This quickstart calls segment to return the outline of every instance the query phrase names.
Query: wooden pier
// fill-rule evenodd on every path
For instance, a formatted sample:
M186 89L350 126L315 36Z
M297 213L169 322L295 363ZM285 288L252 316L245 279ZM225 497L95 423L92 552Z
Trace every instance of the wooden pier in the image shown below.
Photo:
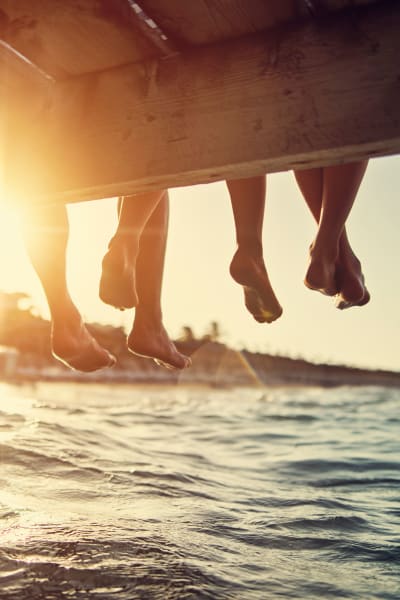
M68 202L127 194L151 189L197 184L228 178L336 163L400 152L400 2L393 0L137 0L0 0L0 180L3 195L32 202Z

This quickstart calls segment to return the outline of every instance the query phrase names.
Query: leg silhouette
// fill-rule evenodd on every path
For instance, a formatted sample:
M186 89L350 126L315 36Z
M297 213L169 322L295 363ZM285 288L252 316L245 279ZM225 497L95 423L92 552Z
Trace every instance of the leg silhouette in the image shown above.
M246 308L253 316L256 321L271 323L282 315L282 308L277 299L270 282L263 257L262 232L265 205L266 183L265 176L244 179L230 180L226 182L230 194L235 224L237 245L237 249L230 266L230 272L233 279L243 287Z
M369 301L370 297L365 285L360 262L352 249L346 232L345 223L352 207L368 163L363 161L339 166L296 171L295 176L300 189L312 214L319 225L317 234L310 248L310 262L305 279L305 284L311 289L317 290L325 294L337 297L336 304L339 308L345 308L364 305Z
M106 350L100 346L84 325L81 315L72 300L68 289L66 277L66 253L69 231L68 217L65 206L51 206L22 214L22 222L24 239L28 254L44 290L51 315L51 343L53 355L59 360L73 369L88 372L112 366L115 362L115 358Z
M154 359L159 364L168 368L183 369L189 366L191 362L189 358L178 351L164 327L161 304L161 295L168 227L169 209L168 191L159 191L122 198L119 205L119 224L117 230L110 243L108 252L103 261L103 271L100 287L100 295L103 300L120 308L136 307L132 329L128 337L128 348L132 353Z

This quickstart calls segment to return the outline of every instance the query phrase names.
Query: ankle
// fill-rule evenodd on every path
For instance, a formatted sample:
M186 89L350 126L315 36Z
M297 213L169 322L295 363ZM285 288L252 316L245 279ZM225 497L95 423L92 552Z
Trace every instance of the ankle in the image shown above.
M335 263L339 255L339 248L338 244L329 241L323 240L317 238L311 243L309 250L310 258L314 261L320 261L332 263Z
M352 249L349 244L341 243L340 243L339 247L339 251L340 259L342 262L350 265L361 266L361 262L360 261Z
M121 232L112 237L108 245L109 252L120 254L127 257L136 256L138 252L139 246L139 238L133 235Z
M58 302L57 307L51 310L51 318L52 324L61 327L65 328L74 327L83 323L82 318L78 310L70 298Z
M259 260L263 258L263 247L261 242L257 240L251 239L245 239L238 242L237 249L235 256L241 257L245 257L250 258L254 260Z
M143 302L138 304L136 308L135 315L135 324L144 327L152 328L162 323L162 312L160 306L152 307L144 302Z

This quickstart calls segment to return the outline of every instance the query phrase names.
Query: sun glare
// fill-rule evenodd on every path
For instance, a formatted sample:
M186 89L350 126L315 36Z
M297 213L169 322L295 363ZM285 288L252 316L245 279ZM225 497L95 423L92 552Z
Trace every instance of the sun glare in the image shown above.
M1 267L1 288L4 289L4 285L10 288L14 288L19 282L19 275L21 271L21 258L23 258L22 241L20 236L17 216L6 206L0 204L0 245Z

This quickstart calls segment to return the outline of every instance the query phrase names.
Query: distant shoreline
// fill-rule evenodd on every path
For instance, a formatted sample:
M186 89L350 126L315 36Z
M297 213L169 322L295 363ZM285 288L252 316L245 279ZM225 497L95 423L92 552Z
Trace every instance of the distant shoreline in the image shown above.
M189 327L184 328L185 339L175 341L178 350L192 358L192 366L184 371L171 371L161 368L151 360L134 355L128 351L126 344L126 333L122 327L117 328L110 325L88 324L89 329L101 346L108 349L117 359L117 365L113 368L88 374L70 370L51 355L50 340L51 332L50 323L32 312L30 308L20 308L20 302L26 299L26 295L19 293L8 294L0 292L4 325L0 332L0 379L16 383L39 381L83 382L136 385L202 385L213 388L232 387L265 387L295 385L331 387L345 385L368 385L400 387L400 372L367 369L338 365L312 363L300 358L296 359L283 356L233 349L219 342L219 326L215 322L209 333L201 338L196 338Z
M158 367L153 361L130 355L122 360L119 367L86 374L71 370L55 361L36 366L26 361L24 366L18 367L11 373L3 373L2 380L12 383L50 382L97 383L105 385L164 386L179 386L212 388L257 387L261 388L289 386L294 387L304 386L310 387L369 386L400 387L400 372L363 369L338 365L316 364L304 360L272 355L233 350L217 342L189 344L179 343L179 350L192 356L193 362L191 367L183 371L171 371Z

